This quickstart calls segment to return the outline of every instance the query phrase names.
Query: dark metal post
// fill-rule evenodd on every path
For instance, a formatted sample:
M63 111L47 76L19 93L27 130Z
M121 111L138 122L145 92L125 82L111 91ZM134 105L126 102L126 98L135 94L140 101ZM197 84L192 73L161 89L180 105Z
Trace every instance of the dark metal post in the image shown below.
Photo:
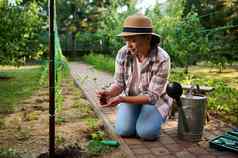
M48 45L49 57L49 156L50 158L54 158L55 156L55 45L54 26L54 0L50 0L48 1L49 19L49 41Z

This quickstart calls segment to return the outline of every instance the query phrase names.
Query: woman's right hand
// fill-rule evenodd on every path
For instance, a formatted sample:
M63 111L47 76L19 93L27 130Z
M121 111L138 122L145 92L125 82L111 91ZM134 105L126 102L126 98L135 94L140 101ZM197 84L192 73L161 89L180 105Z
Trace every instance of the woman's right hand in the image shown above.
M96 95L99 100L100 105L104 105L107 104L109 98L111 98L111 93L110 92L106 90L101 90L103 91L98 91L97 90Z

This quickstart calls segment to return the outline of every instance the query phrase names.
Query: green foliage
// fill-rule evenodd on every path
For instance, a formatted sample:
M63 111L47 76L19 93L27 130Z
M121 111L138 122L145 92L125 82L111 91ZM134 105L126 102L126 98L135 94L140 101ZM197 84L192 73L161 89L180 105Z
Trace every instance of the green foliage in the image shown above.
M56 143L58 146L64 144L66 140L65 139L62 135L56 135Z
M58 34L57 29L56 27L55 36L55 57L54 61L55 67L55 90L56 108L57 112L61 111L63 102L64 100L63 96L61 95L62 91L61 84L63 79L67 77L69 74L69 68L67 60L63 55L61 49ZM48 78L48 62L46 61L44 61L44 65L42 67L42 71L41 76L39 81L41 85L46 83Z
M111 151L116 147L118 147L118 145L114 146L110 146L109 144L103 143L102 142L106 137L106 133L104 131L98 130L100 131L97 131L91 134L91 139L86 146L86 149L89 154L89 155L94 156L98 156L104 153L110 152Z
M84 118L85 121L87 126L89 126L89 128L93 129L97 129L99 124L99 120L96 118L90 117Z
M92 156L98 156L104 153L106 153L112 151L113 147L107 146L109 145L105 145L101 143L99 142L101 141L96 141L93 140L89 141L86 147L87 148L87 152Z
M173 60L178 61L182 65L189 65L194 64L199 61L199 60L204 53L208 52L208 40L201 31L202 31L203 28L200 23L197 13L193 12L190 12L184 19L177 23L175 31L175 37L173 37L174 41L173 46L175 47L174 50L178 52L176 53L177 57Z
M55 48L56 52L55 57L55 67L56 79L55 83L56 89L56 99L57 111L61 111L62 106L63 102L62 90L61 85L63 78L67 77L69 74L69 67L66 59L63 55L61 51L60 43L59 40L57 32L55 35L56 37Z
M91 134L91 139L96 141L100 141L104 139L106 135L104 131L98 130L100 131L97 131Z
M40 71L41 73L39 81L39 84L42 86L46 85L48 82L47 78L48 80L48 61L44 60L43 62L42 60L42 65L40 69L42 70Z
M123 44L121 39L118 37L116 36L121 32L122 28L122 24L125 19L127 16L136 12L135 7L134 9L133 4L127 6L128 8L127 12L122 13L118 13L117 10L118 9L115 1L114 1L111 6L110 9L106 9L108 10L104 12L103 17L104 17L100 24L101 26L98 30L97 32L101 32L102 36L101 36L104 40L103 42L105 45L104 51L106 52L110 52L111 55L115 55L119 49Z
M39 119L40 113L36 111L32 111L34 112L29 112L25 113L24 118L24 120L28 121L37 120Z
M127 15L135 13L134 3L130 2L132 0L116 0L114 1L101 1L97 3L93 2L92 3L84 2L89 4L87 5L82 5L85 7L80 7L81 4L77 6L74 9L80 8L80 13L74 14L73 13L72 20L68 19L69 23L77 23L73 24L75 29L73 29L74 31L72 34L62 35L62 42L67 49L71 48L71 50L75 48L82 51L82 50L98 52L103 52L111 55L115 55L120 47L123 45L121 38L116 36L121 32L121 25L127 16ZM123 7L127 8L127 11L123 12L119 12L117 11ZM69 46L66 44L70 42L72 44ZM71 25L69 24L67 27Z
M201 60L206 60L211 61L214 65L218 66L222 69L227 62L231 64L238 60L237 45L237 27L238 23L237 19L237 2L224 0L215 1L199 0L201 1L191 0L167 0L163 6L158 3L154 6L152 10L147 10L146 14L151 17L154 24L154 31L160 34L162 38L161 44L164 49L168 51L172 59L173 65L188 66L191 64L195 64ZM78 50L99 53L103 52L114 56L123 44L121 38L115 36L121 32L123 22L126 17L137 12L138 11L134 8L136 1L131 0L99 1L83 1L73 0L71 1L57 1L60 14L58 13L60 29L65 40L62 40L63 43L70 44L70 46L65 48L70 49L77 48Z
M183 19L181 10L183 10L183 1L178 0L170 7L178 8L174 10L169 10L167 14L170 16L160 16L159 19L161 20L155 20L157 17L153 14L153 10L147 14L154 20L155 30L161 34L162 38L162 46L170 55L172 61L174 65L187 66L191 64L194 64L203 58L201 57L208 52L208 39L202 31L204 29L200 23L199 18L196 12L192 11L185 17ZM172 12L173 14L169 13Z
M40 14L40 6L35 1L22 4L20 1L15 5L9 5L6 3L1 3L0 10L0 16L2 17L0 23L0 31L1 29L0 38L0 64L6 65L9 64L14 65L18 65L24 63L28 59L34 59L38 58L44 53L46 46L43 41L40 41L40 34L38 33L43 32L42 26L44 25L43 18Z
M3 158L21 158L21 155L20 157L19 152L18 154L16 150L11 148L5 149L6 148L1 148L0 151L0 157Z
M61 111L63 102L64 100L63 96L60 94L62 94L62 90L61 86L62 80L68 76L69 74L69 68L66 60L64 56L59 55L59 56L56 57L55 64L55 73L56 77L55 84L55 89L56 109L59 113ZM45 85L47 83L48 79L48 62L45 62L45 63L42 67L41 75L39 81L40 85Z
M114 69L114 64L115 62L113 58L107 55L103 55L91 53L91 54L83 56L83 60L88 63L92 65L97 69L101 70L105 70L105 71L113 73L115 68ZM105 62L105 61L107 61L106 65Z
M223 69L226 63L232 64L234 62L238 60L237 46L238 38L237 32L238 30L238 14L237 16L238 3L237 1L229 0L221 0L215 1L199 0L201 1L193 0L185 0L185 4L183 13L185 17L190 11L195 9L199 16L201 23L206 30L203 31L208 35L209 41L209 45L208 47L210 51L204 56L204 60L212 62L215 66L219 66L221 71Z
M86 117L84 116L88 116L93 113L91 112L93 111L90 106L90 104L87 100L83 99L76 99L78 100L74 102L72 107L75 108L77 108L80 112L81 114L82 112L82 116Z
M58 115L57 116L55 120L55 123L58 125L60 125L66 122L65 117Z
M166 16L173 17L179 17L181 18L183 14L185 2L187 0L168 0L167 5L169 6L167 7L165 13L166 11Z

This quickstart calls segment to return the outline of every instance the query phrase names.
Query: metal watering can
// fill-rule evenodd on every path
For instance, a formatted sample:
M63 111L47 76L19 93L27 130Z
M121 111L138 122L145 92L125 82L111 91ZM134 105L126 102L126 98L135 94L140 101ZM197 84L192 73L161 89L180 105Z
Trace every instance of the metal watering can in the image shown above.
M178 110L179 114L178 119L178 134L179 138L189 141L198 141L201 139L204 125L205 124L207 105L207 97L205 96L189 93L185 95L182 95L183 91L182 87L179 83L175 82L170 82L172 83L169 83L166 89L167 94L175 100L178 106Z

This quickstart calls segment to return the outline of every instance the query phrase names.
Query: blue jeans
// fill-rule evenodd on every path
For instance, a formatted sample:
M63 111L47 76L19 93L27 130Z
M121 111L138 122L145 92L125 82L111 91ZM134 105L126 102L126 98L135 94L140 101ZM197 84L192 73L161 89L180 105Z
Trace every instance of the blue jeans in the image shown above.
M145 104L143 105L135 105L124 103L122 103L117 106L117 110L116 129L116 133L121 136L125 137L129 137L136 136L136 135L145 140L153 140L159 137L161 124L165 121L162 117L160 113L154 105Z

